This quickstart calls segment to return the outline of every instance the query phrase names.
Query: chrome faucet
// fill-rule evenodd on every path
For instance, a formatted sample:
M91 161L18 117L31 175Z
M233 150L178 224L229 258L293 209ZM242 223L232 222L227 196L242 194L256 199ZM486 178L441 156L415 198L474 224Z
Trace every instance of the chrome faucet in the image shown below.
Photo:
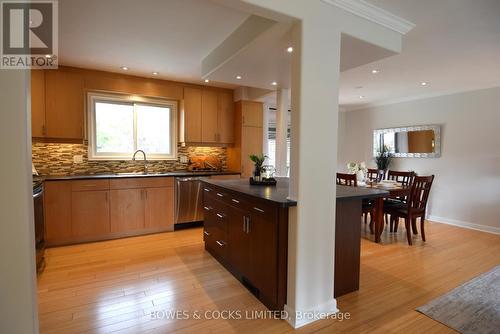
M132 161L136 161L136 157L137 153L141 152L143 154L144 158L144 174L146 174L148 173L147 160L146 153L142 150L138 150L134 152Z

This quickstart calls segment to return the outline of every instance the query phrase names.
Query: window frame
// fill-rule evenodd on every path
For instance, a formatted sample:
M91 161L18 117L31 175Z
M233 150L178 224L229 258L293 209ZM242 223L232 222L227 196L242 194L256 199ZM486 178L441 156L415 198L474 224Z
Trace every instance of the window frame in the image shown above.
M131 161L133 157L133 152L128 153L104 152L98 153L96 146L96 113L95 106L96 102L102 102L107 103L112 102L117 104L132 105L134 109L133 124L134 149L137 150L137 114L134 108L136 104L151 106L166 107L170 108L170 144L171 154L155 154L146 152L148 160L166 160L171 161L179 159L177 150L178 144L178 127L177 118L178 102L174 100L163 99L159 98L152 98L143 96L93 91L87 92L87 119L88 129L87 133L88 139L88 161L108 160L113 161Z

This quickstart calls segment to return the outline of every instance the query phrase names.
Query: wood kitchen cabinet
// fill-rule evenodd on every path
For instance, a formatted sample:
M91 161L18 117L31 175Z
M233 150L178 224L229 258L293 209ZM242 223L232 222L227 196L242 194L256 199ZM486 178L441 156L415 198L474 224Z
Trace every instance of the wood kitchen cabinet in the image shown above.
M51 138L68 139L78 139L82 140L84 137L83 131L84 113L84 82L83 77L80 73L61 70L50 70L45 72L45 110L46 132L45 137Z
M253 175L254 165L248 157L252 154L262 154L263 150L263 104L259 102L249 101L239 101L235 103L234 122L234 145L227 148L227 165L230 170L241 171L241 178L247 178Z
M218 141L221 143L234 143L234 109L233 94L226 92L218 92L218 111L217 116L218 126L217 124L218 132Z
M234 110L233 95L231 91L200 88L186 87L184 90L184 98L181 110L180 131L180 141L190 143L213 144L228 144L233 143L234 139Z
M205 210L204 233L205 249L209 252L243 283L269 308L275 310L283 309L286 297L286 277L288 209L274 204L270 204L266 201L203 182L203 205Z
M44 137L46 134L45 105L45 70L31 70L31 113L32 137Z
M146 202L145 203L145 229L156 229L172 231L174 227L174 195L173 188L161 187L163 188L151 188L145 189Z
M202 89L186 87L184 90L184 103L182 111L183 114L181 118L182 119L183 129L181 129L181 133L183 132L184 137L182 141L188 142L201 143L202 141L201 133L202 123Z
M204 89L202 92L202 143L218 143L218 118L217 120L218 112L218 99L217 92L215 91Z
M111 222L111 232L115 233L120 232L127 232L136 231L145 228L145 189L121 189L119 190L111 190L110 194L111 198L110 218Z
M174 224L174 190L172 177L143 177L137 178L89 179L54 181L50 180L45 182L45 206L47 241L49 246L110 239L128 236L159 232L172 231Z
M72 237L77 238L89 238L96 237L98 238L108 234L110 231L110 222L109 218L110 210L109 191L105 190L100 190L96 191L76 191L71 193L71 215Z

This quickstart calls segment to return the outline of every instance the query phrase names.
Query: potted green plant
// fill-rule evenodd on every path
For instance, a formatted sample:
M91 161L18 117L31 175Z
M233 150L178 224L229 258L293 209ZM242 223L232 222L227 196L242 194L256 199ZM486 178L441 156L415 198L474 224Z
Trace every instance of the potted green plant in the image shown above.
M255 167L254 172L254 180L256 181L260 181L260 176L262 171L262 167L265 160L266 158L267 160L268 156L262 154L258 155L253 154L249 156L250 160L254 163Z
M381 170L387 171L391 163L393 156L389 149L386 145L383 145L378 151L374 159L376 163L378 169Z

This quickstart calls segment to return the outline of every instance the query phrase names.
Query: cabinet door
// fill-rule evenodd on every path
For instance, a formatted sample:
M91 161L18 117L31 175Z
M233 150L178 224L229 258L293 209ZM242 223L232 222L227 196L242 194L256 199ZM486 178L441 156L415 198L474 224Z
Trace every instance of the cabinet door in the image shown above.
M136 231L144 228L145 224L145 203L146 193L145 189L122 189L118 190L110 190L111 204L111 232L115 233L118 232L127 232Z
M218 95L218 141L221 143L234 143L234 108L233 97L231 93L227 92L219 92Z
M146 189L145 224L146 229L162 229L172 231L174 224L174 198L173 187L167 188L150 188Z
M242 127L241 154L241 178L247 178L253 175L254 166L253 162L249 159L249 155L254 154L262 154L263 150L263 131L261 127Z
M242 125L244 126L263 127L263 104L260 102L246 101L242 101Z
M259 290L261 297L273 303L277 303L277 215L274 215L274 212L252 212L248 232L250 236L250 280ZM266 207L264 211L268 210Z
M45 191L44 198L44 204L47 242L49 246L66 242L71 236L71 187L71 183L67 181L46 181L44 187Z
M79 191L71 193L71 199L72 235L76 237L105 237L110 233L109 206L109 191Z
M184 88L184 113L183 117L184 121L184 142L201 142L202 140L201 136L202 122L202 90L194 88Z
M31 70L31 111L32 133L32 137L44 137L46 128L45 127L45 74L44 70Z
M46 136L52 138L75 139L83 139L84 100L83 85L83 79L81 75L76 73L57 70L55 71L46 71L45 76L46 128Z
M228 262L234 267L243 275L247 277L251 276L250 269L250 238L247 232L247 226L249 222L249 215L243 211L232 207L229 212L228 237Z
M202 93L202 142L207 143L213 143L218 142L218 105L217 92L210 90L203 90Z

